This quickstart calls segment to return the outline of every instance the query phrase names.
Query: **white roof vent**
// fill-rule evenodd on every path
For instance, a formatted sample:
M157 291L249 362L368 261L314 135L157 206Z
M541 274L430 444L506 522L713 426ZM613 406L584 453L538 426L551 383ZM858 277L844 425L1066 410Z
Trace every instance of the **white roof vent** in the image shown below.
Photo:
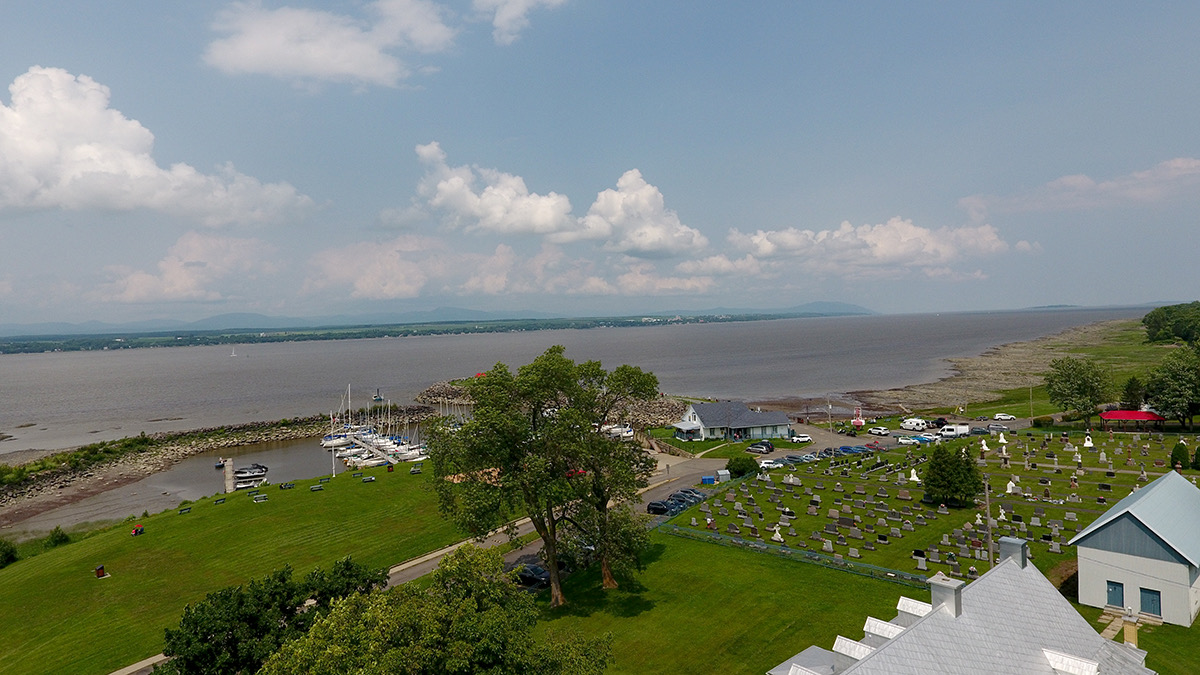
M904 631L904 627L877 619L877 618L868 616L863 629L866 634L876 635L883 638L892 639Z
M1098 662L1059 652L1043 648L1043 652L1050 666L1058 673L1073 675L1098 675Z
M857 661L871 654L875 649L860 642L838 635L833 646L833 651L847 656Z
M933 608L931 604L919 601L903 596L901 596L897 605L897 611L922 617L931 612Z

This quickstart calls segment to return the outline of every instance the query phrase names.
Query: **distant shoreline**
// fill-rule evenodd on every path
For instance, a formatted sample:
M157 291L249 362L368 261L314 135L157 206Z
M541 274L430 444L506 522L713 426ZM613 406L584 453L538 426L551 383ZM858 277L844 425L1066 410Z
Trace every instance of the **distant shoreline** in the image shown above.
M1127 319L1117 319L1068 328L1060 332L1027 341L1013 342L996 346L975 357L946 359L952 367L952 374L936 381L883 390L863 390L847 392L843 397L829 400L837 409L851 410L858 404L867 415L904 414L918 410L953 407L996 400L1004 390L1040 385L1051 361L1067 355L1072 347L1100 344L1117 328L1135 322ZM822 414L826 400L794 398L754 401L750 403L766 409L802 414L806 405L813 415Z

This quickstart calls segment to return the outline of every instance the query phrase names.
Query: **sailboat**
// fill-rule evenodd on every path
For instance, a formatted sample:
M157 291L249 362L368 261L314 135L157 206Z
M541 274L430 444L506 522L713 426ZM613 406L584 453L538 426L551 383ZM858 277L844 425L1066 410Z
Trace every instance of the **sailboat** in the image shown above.
M233 357L236 357L236 347L235 345L232 349L231 355L229 356Z
M379 402L383 402L383 398L380 393L380 389L377 389L377 393L373 396L373 401L378 403Z

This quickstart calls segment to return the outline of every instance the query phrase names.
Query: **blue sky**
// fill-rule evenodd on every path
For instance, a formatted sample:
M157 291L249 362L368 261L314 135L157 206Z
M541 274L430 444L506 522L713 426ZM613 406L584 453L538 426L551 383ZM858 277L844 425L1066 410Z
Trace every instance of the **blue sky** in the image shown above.
M888 313L1192 300L1200 278L1195 232L1200 199L1199 5L1098 3L897 3L585 2L581 0L381 0L374 2L11 2L0 23L0 147L0 322L193 319L231 311L293 316L394 312L452 306L490 310L530 309L576 315L726 307L782 308L816 300L847 301Z

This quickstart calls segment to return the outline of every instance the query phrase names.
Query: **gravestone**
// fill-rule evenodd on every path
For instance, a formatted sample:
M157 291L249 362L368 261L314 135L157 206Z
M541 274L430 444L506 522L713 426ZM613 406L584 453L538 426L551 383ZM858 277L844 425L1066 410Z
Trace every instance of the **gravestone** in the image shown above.
M826 553L834 553L833 545L832 541L827 539L823 541L822 550Z
M724 516L728 516L729 512L726 508L722 507L718 510L719 515Z
M734 523L730 523L727 527L727 533L736 535L740 534L740 528Z
M904 538L902 533L900 529L893 526L890 530L890 537L896 539Z
M861 558L859 551L855 548L849 548L848 553L849 557L855 559Z

